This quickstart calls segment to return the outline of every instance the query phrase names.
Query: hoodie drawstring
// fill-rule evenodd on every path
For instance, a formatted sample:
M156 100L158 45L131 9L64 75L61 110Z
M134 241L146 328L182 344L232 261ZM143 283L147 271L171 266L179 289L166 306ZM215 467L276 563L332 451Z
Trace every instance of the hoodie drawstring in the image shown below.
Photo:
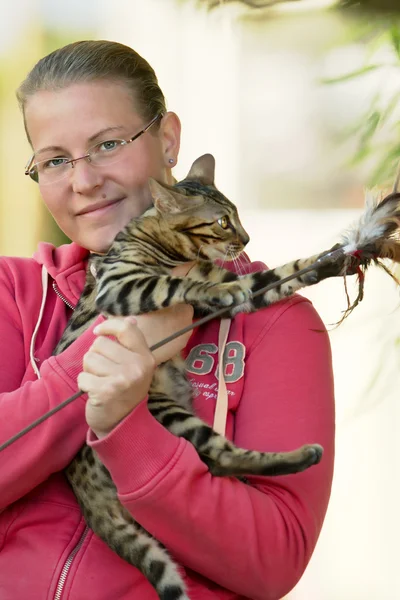
M39 315L32 336L30 346L30 362L35 373L39 380L40 378L40 373L36 363L37 360L34 355L35 342L40 325L43 316L47 294L48 286L48 273L46 268L43 264L41 278L42 282L42 300Z
M214 417L213 428L218 434L225 435L227 415L228 411L228 394L225 380L224 365L224 353L232 319L226 318L220 320L219 336L218 341L218 354L219 358L218 371L218 392Z

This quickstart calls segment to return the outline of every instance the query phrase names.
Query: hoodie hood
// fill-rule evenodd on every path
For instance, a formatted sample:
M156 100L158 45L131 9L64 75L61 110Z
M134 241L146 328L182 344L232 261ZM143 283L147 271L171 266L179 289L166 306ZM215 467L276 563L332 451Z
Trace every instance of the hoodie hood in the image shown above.
M79 298L85 283L87 258L89 254L88 250L81 247L74 243L65 244L58 247L46 242L41 242L33 257L36 262L45 267L48 273L56 283L59 290L72 304L76 304Z

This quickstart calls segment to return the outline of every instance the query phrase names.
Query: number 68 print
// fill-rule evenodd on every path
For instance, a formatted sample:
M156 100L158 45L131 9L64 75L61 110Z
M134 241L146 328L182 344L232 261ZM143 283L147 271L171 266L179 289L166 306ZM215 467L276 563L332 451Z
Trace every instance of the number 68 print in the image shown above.
M205 375L209 373L214 369L216 378L218 379L218 361L217 357L218 349L217 345L213 343L200 344L192 348L186 359L186 369L190 374ZM235 341L231 341L226 344L223 356L224 373L226 383L233 383L239 380L243 376L244 370L245 347L242 343Z

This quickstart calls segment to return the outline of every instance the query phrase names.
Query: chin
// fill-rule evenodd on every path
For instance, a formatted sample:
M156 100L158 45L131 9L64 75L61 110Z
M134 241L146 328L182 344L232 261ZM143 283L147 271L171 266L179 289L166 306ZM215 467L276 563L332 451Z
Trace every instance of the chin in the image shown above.
M97 236L90 239L87 239L83 242L78 245L80 245L92 252L100 254L104 254L108 252L109 249L112 244L114 237L102 236L101 237Z

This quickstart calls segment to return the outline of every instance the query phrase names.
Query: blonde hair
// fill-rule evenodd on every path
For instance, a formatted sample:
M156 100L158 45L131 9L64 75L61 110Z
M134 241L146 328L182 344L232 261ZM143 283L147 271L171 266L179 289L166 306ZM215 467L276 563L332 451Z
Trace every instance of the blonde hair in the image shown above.
M72 84L102 80L113 81L125 84L131 93L135 108L145 121L149 121L158 114L166 112L166 105L164 96L159 86L155 72L148 62L130 47L116 42L101 40L84 41L74 42L52 52L37 62L17 90L17 98L24 116L25 128L29 139L25 118L25 106L28 99L39 91L56 90L62 89Z

